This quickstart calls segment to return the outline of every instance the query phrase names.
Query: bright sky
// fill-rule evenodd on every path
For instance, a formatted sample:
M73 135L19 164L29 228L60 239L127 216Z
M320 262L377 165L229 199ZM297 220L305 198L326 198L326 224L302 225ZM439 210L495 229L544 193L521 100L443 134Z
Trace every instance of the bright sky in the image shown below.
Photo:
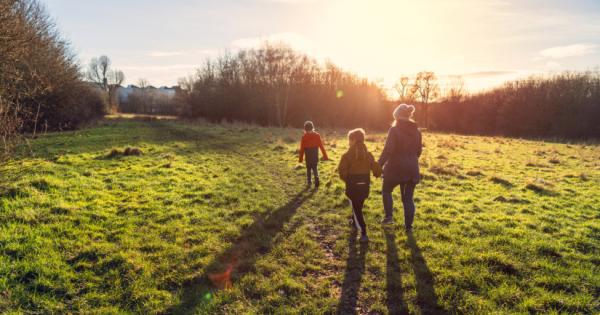
M114 68L124 70L128 84L145 77L154 85L175 85L178 79L190 74L209 57L225 52L257 45L265 39L286 41L293 47L323 60L329 59L344 68L391 86L401 74L412 75L421 70L435 71L442 80L461 74L469 90L475 91L491 87L507 80L532 74L571 70L595 70L600 64L600 0L361 0L178 0L162 1L132 0L122 1L42 0L57 23L61 32L70 40L82 63L87 63L91 57L106 54L112 59Z

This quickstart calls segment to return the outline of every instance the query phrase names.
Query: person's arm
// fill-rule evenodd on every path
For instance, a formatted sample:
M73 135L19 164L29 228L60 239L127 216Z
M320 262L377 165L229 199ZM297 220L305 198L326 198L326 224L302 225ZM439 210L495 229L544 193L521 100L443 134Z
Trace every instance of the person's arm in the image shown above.
M299 162L302 163L303 161L305 149L305 137L303 136L301 140L299 155Z
M344 154L342 157L338 166L338 173L340 177L343 181L346 181L347 178L349 173L349 166L347 154Z
M319 143L319 147L322 153L323 157L324 160L328 160L328 157L325 149L321 138L319 134L318 139Z
M420 157L422 153L422 147L423 149L422 140L422 135L420 131L418 131L417 136L418 137L417 142L418 143L417 156Z
M395 134L395 132L393 132L393 128L390 128L388 132L388 133L384 147L384 148L378 161L378 164L382 167L384 166L391 156L391 155L395 148L394 147L396 142L393 138Z
M369 156L371 164L371 170L374 176L377 178L381 177L382 173L382 169L380 165L375 160L375 159L371 153L369 153Z

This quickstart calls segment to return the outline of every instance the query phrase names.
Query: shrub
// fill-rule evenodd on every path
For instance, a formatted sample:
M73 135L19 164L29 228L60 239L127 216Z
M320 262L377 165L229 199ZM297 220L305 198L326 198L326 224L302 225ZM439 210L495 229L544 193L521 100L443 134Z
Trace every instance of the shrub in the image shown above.
M101 97L88 85L81 80L78 66L67 42L61 37L51 20L37 0L9 0L0 2L0 145L5 156L10 153L19 138L19 134L25 132L37 133L41 131L70 129L77 128L82 124L103 115L103 102Z

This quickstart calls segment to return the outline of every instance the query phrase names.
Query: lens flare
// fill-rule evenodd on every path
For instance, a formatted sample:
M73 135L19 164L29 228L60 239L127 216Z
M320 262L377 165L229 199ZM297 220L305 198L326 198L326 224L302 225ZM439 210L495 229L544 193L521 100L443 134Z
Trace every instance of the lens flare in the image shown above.
M225 271L220 273L212 273L208 275L208 277L214 286L219 289L227 289L232 287L232 282L231 277L238 260L236 255L226 265Z

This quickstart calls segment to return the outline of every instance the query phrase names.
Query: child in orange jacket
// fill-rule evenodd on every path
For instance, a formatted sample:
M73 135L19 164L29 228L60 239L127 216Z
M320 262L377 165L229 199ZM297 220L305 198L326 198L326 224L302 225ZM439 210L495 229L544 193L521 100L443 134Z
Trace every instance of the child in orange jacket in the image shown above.
M319 134L314 131L314 125L311 121L307 121L304 125L305 132L302 138L300 147L299 158L299 162L302 163L305 155L306 155L307 182L310 187L311 183L311 174L314 175L315 183L315 188L318 188L320 184L318 170L318 163L319 157L318 150L320 149L323 156L323 160L328 160L328 157Z

